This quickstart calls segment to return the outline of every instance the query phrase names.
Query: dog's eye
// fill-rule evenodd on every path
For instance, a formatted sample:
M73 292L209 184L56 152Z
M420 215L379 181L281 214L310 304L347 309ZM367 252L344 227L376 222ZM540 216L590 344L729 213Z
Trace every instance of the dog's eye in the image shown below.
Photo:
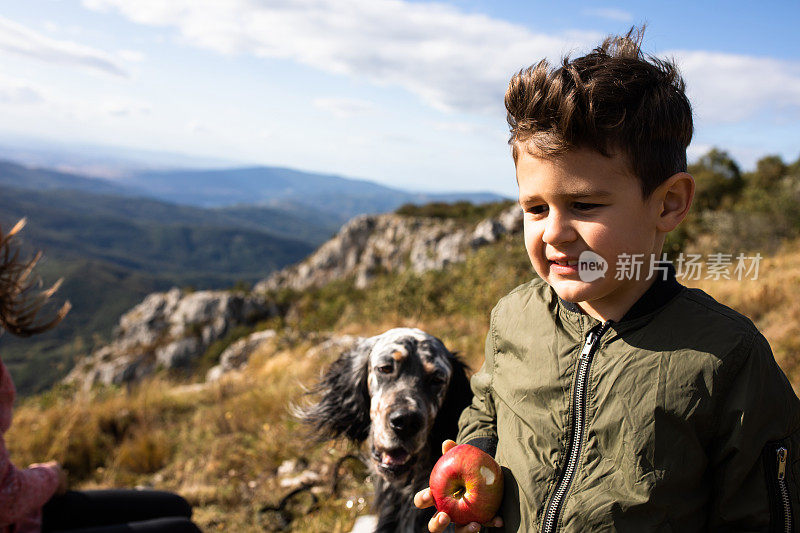
M379 365L377 368L378 372L382 373L383 374L391 374L393 371L393 365L389 363L384 363L386 364Z

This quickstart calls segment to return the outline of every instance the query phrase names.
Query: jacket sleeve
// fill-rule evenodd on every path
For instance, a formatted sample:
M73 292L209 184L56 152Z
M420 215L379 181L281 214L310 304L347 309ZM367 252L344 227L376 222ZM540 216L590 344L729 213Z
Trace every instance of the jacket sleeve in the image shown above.
M37 513L54 494L58 487L59 477L55 469L46 466L40 465L25 469L17 469L11 461L3 439L0 436L0 526L12 524L32 513Z
M495 357L495 336L494 322L495 310L493 310L490 325L485 344L485 358L481 367L471 378L471 387L474 395L471 404L462 413L459 420L459 430L457 442L474 445L494 457L498 441L496 425L496 416L492 394L492 379Z
M734 363L737 367L726 378L722 372L720 385L724 398L717 412L718 426L709 458L713 484L710 529L730 531L797 531L800 526L800 416L800 403L789 382L775 361L769 345L764 337L756 330L749 339ZM786 519L795 521L793 525L786 524ZM782 466L781 455L786 459Z

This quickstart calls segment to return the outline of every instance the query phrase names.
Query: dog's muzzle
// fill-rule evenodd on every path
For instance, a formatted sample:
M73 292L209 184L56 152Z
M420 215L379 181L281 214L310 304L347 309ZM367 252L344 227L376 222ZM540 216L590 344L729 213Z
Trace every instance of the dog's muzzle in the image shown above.
M409 471L414 462L420 434L424 427L425 421L423 416L420 412L410 409L398 409L390 414L386 419L386 431L383 438L373 442L371 453L373 459L379 471L388 477L398 477Z
M408 451L401 447L389 449L381 449L373 447L371 451L372 457L380 471L384 474L390 477L397 477L409 471L413 463L413 457Z
M404 410L393 412L389 417L389 426L394 433L400 438L406 439L415 435L421 430L424 422L422 415L418 411Z

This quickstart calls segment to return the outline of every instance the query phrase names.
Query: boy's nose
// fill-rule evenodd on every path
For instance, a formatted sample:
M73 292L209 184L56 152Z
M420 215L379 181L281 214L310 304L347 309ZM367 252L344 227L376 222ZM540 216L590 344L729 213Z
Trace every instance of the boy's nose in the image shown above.
M542 236L543 242L553 245L574 240L576 236L575 232L570 223L569 220L555 210L551 210L548 214L545 224L545 229Z

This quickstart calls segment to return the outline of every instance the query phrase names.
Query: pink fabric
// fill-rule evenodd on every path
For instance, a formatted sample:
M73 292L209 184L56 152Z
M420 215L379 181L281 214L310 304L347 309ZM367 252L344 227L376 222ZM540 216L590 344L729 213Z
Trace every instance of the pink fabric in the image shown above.
M57 469L45 466L35 466L25 469L18 469L11 463L4 439L0 435L0 533L39 533L41 524L41 508L54 494L58 487L59 479ZM12 411L16 392L10 376L4 364L0 360L0 434L4 434L11 425Z

